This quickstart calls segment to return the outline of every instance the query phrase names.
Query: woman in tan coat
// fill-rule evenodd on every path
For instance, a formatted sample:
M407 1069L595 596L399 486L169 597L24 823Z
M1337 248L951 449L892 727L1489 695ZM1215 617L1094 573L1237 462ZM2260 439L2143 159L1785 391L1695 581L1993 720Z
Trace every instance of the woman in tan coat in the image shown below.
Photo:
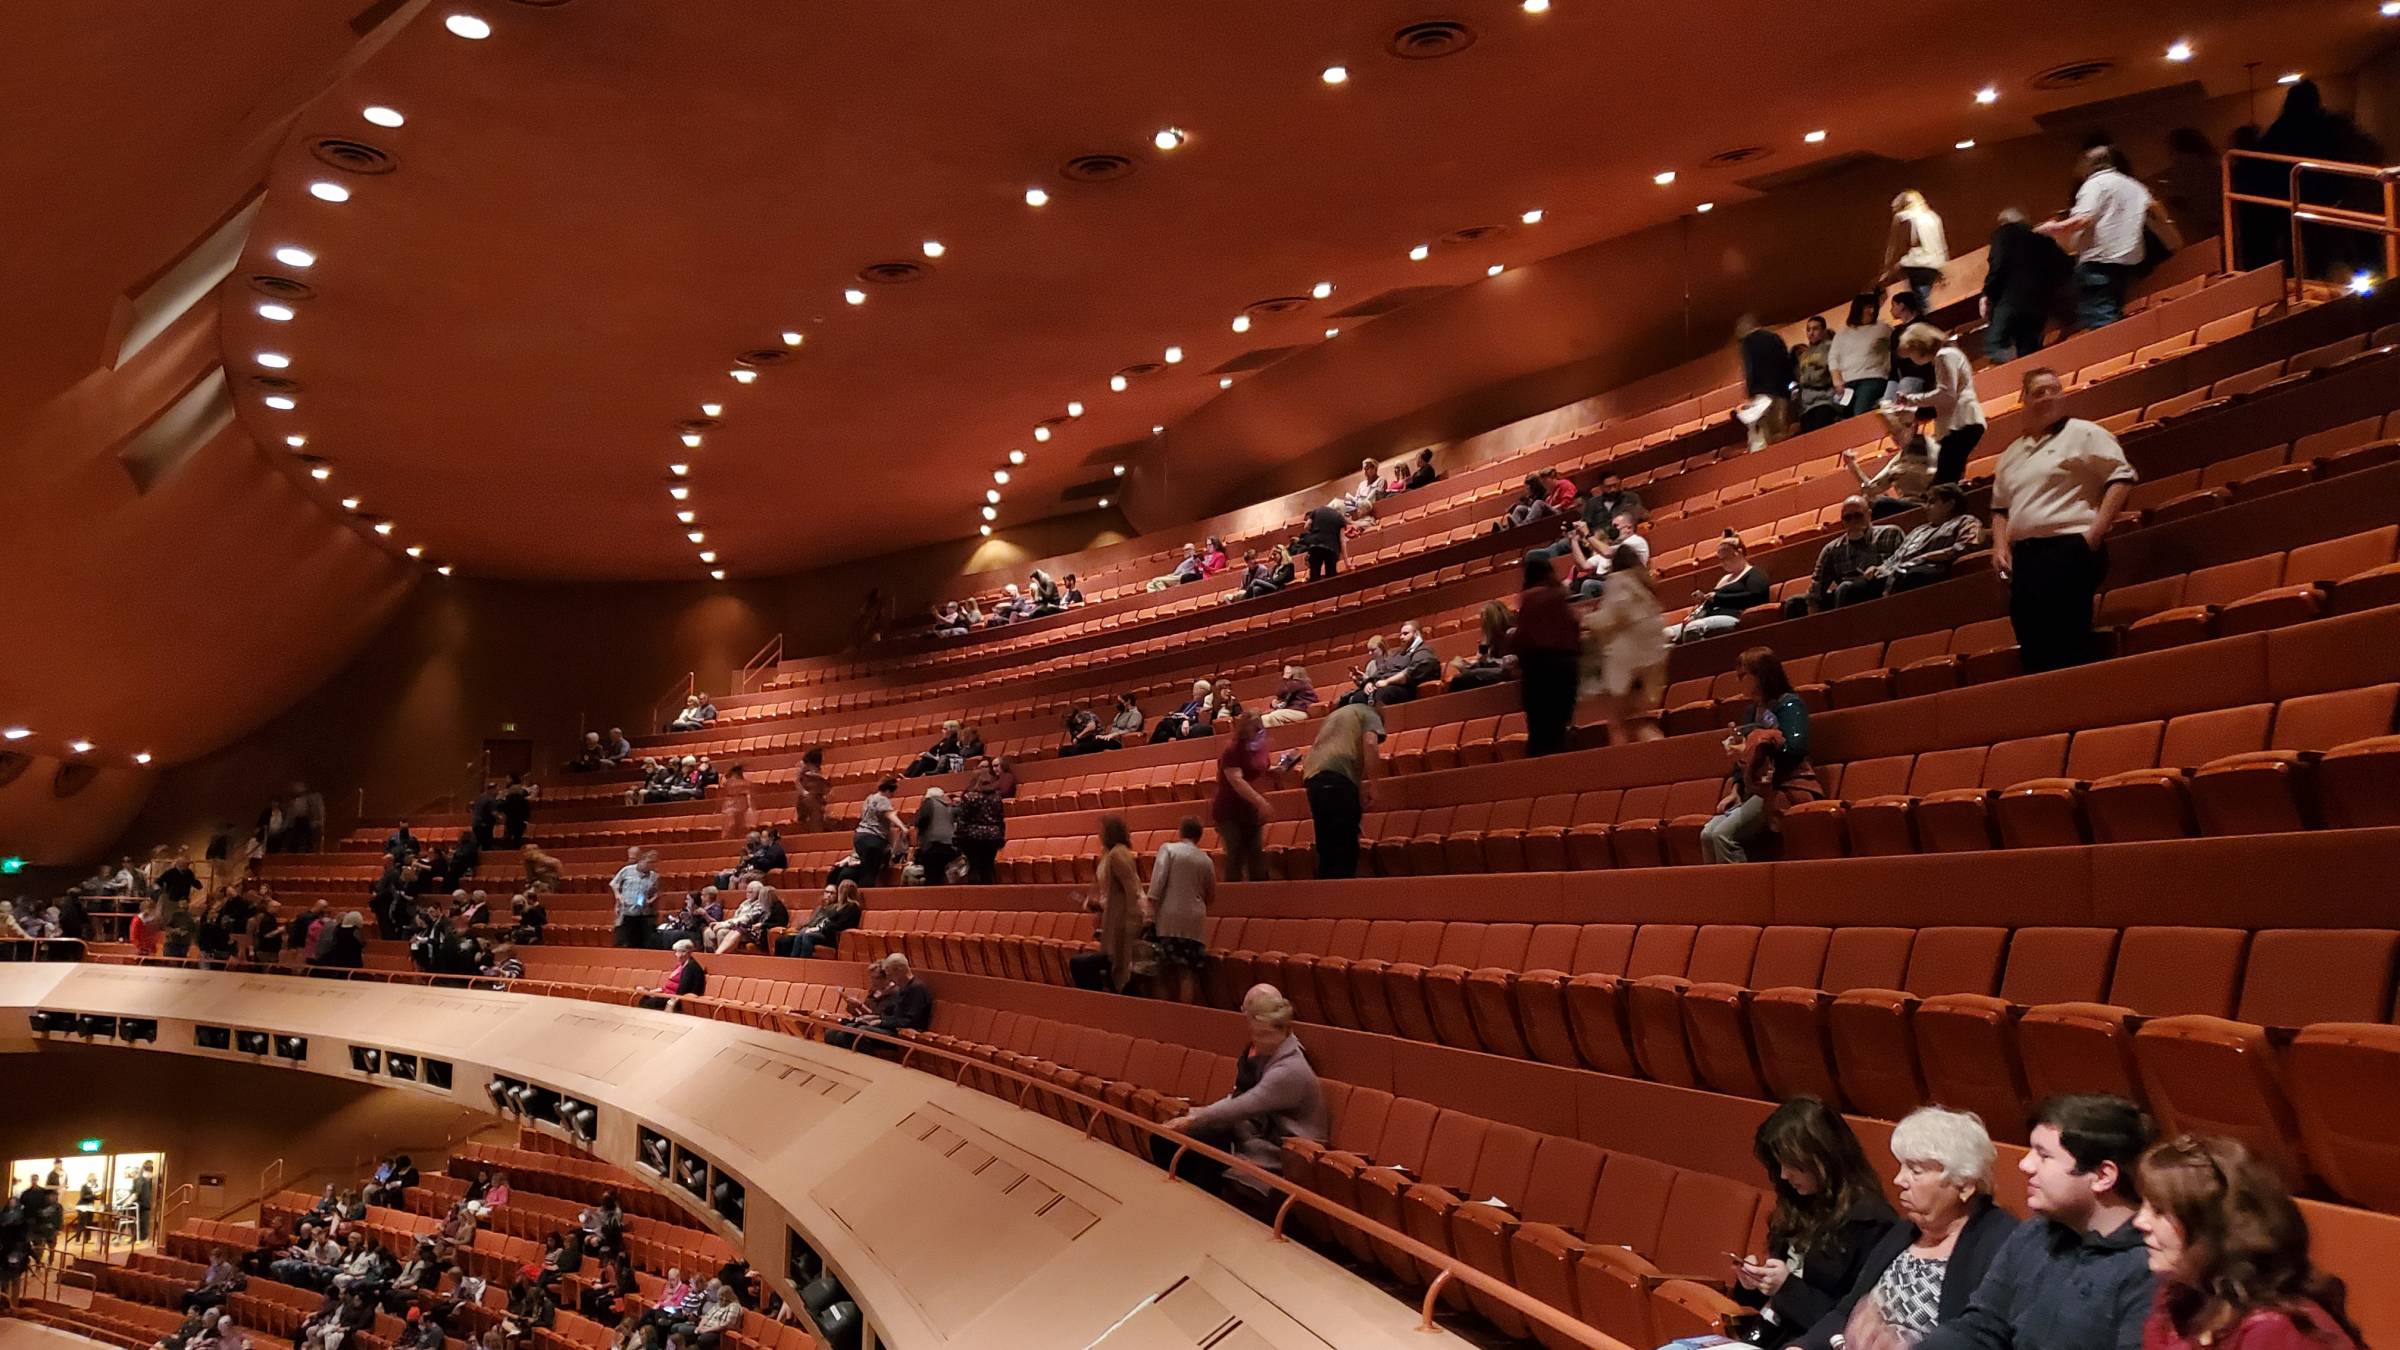
M1120 815L1103 815L1099 825L1099 841L1103 852L1097 866L1096 888L1084 898L1085 909L1098 912L1098 950L1071 958L1070 971L1079 987L1124 992L1136 975L1137 948L1143 923L1142 890L1126 824Z

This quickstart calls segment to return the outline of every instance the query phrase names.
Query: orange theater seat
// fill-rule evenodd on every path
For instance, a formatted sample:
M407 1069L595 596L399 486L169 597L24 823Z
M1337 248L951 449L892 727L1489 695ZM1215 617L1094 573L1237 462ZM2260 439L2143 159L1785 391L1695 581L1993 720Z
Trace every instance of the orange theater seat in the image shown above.
M2203 764L2192 776L2190 788L2202 831L2211 835L2261 833L2305 829L2318 817L2311 773L2323 749L2365 737L2390 733L2400 684L2384 684L2368 688L2297 697L2285 701L2276 712L2273 735L2267 749L2233 754Z
M2059 775L2070 743L2066 733L1997 742L1985 757L1979 785L1921 792L1912 813L1917 844L1923 852L1971 852L1992 848L1996 838L1994 808L2001 789L2017 783Z
M2127 770L2092 781L2084 794L2084 808L2094 842L2105 843L2182 838L2195 832L2186 779L2192 767L2229 755L2264 748L2274 705L2261 703L2183 715L2166 723L2156 767Z
M2111 928L2034 928L2018 929L2009 939L2005 972L1998 997L1974 993L1934 994L1923 999L1911 1020L1928 1099L1978 1113L1996 1138L2021 1142L2031 1102L2016 1039L2017 1021L2027 1005L2100 1002L2105 996L2119 934Z
M1835 990L1894 987L1902 983L1915 933L1911 929L1858 926L1837 928L1829 941L1820 987L1791 986L1759 989L1750 1000L1751 1028L1769 1095L1777 1099L1810 1094L1838 1106L1845 1101L1835 1066L1828 1017Z
M1515 1237L1520 1226L1531 1223L1566 1229L1583 1219L1598 1183L1606 1155L1594 1145L1574 1139L1546 1134L1540 1139L1521 1199L1502 1206L1477 1202L1458 1205L1450 1214L1448 1248L1459 1260L1503 1283L1520 1287L1514 1268ZM1534 1334L1526 1318L1512 1308L1471 1288L1466 1295L1473 1309L1503 1334L1521 1340Z
M1819 927L1779 925L1766 928L1760 935L1747 983L1696 981L1682 991L1681 1003L1693 1064L1702 1083L1718 1091L1757 1099L1769 1095L1748 1016L1754 988L1815 988L1823 972L1831 929Z
M2072 737L2060 776L2034 778L2005 785L1990 805L2002 843L2010 848L2065 847L2088 842L2083 819L2083 795L2092 780L2155 766L2165 723L2159 720L2081 730Z
M2390 1125L2400 1117L2400 1027L2376 1021L2321 1023L2301 1028L2285 1053L2291 1097L2303 1145L2317 1173L2343 1199L2388 1213L2400 1211L2400 1142Z
M1906 978L1900 987L1852 989L1837 992L1827 1016L1835 1062L1845 1098L1860 1112L1896 1120L1927 1098L1912 1023L1919 1002L1927 995L1960 993L1989 995L1997 984L2006 931L1998 928L1943 927L1920 929L1911 945Z
M2068 1091L2097 1091L2138 1098L2131 1042L2136 1028L2147 1017L2193 1014L2221 1017L2231 1014L2248 934L2242 930L2188 927L2138 927L2124 930L2105 1003L2062 1002L2028 1008L2018 1023L2017 1039L2032 1100Z
M1683 1009L1684 995L1693 982L1738 986L1748 983L1761 930L1747 925L1710 925L1701 928L1695 936L1688 965L1682 975L1647 975L1634 980L1624 993L1628 1030L1636 1061L1649 1079L1675 1086L1694 1087L1700 1084Z

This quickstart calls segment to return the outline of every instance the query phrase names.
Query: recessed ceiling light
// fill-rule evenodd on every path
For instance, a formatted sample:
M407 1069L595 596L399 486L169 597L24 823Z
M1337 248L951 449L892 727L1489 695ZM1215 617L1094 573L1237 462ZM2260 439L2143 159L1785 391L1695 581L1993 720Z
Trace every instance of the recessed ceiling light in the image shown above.
M1338 327L1329 327L1323 331L1325 338L1330 339L1336 337L1342 330Z
M146 765L152 762L153 757L150 752L145 751L143 752L138 752L133 756L134 760L137 764Z
M780 336L784 345L788 347L798 347L804 344L805 335L797 330L785 330Z
M1151 430L1151 434L1155 436L1163 433L1165 429L1163 425L1154 424ZM1118 471L1122 474L1122 466L1118 466Z
M421 558L425 551L423 546L419 545L412 545L407 547L405 551L407 555L413 559Z
M1184 143L1187 135L1179 128L1167 127L1154 133L1153 142L1160 151L1172 151Z
M855 306L866 304L867 296L863 290L855 288L844 289L843 296L846 303Z
M997 512L994 506L988 505L982 508L982 516L986 521L996 520Z
M1330 281L1320 281L1311 287L1311 296L1316 299L1326 299L1333 293L1334 287Z
M989 537L993 532L992 526L987 524L979 526L979 534L984 537Z
M2400 17L2400 0L2385 0L2379 11L2382 17Z
M1112 466L1112 476L1123 477L1127 471L1127 467L1120 463Z
M1025 452L1019 449L1013 449L1007 454L1010 465L1022 465L1026 459Z
M492 31L491 25L480 17L462 12L449 15L445 20L445 27L454 35L470 40L482 40L489 37Z
M700 405L700 410L703 415L710 418L715 418L722 414L723 404L714 402L708 402Z
M689 471L689 465L684 463L671 463L668 467L670 474L679 478L687 475Z
M1339 85L1347 82L1349 74L1345 66L1335 65L1325 68L1321 73L1320 79L1327 85Z
M1426 244L1420 244L1413 247L1408 254L1408 258L1412 261L1424 261L1430 256L1430 246Z
M1521 223L1528 225L1541 224L1545 217L1545 212L1537 208L1522 213L1520 217Z
M397 128L405 124L405 117L397 110L387 106L373 105L362 110L362 117L374 125L386 128Z
M680 436L681 443L688 448L699 448L702 443L702 437L700 433L694 432L687 432Z
M1249 331L1252 325L1251 317L1246 314L1241 314L1234 317L1230 325L1233 332L1242 333Z
M1110 505L1110 498L1102 497L1097 500L1097 507L1105 509Z
M286 245L275 249L272 256L279 262L287 266L304 269L313 265L317 256L304 248Z
M1702 202L1695 207L1695 211L1701 214L1705 214L1713 211L1715 204L1712 202Z
M1962 151L1975 148L1977 142L1971 138L1966 138L1958 141L1954 143L1954 149Z
M29 728L20 727L10 727L0 732L0 737L11 741L24 739L32 734Z
M759 377L755 370L737 368L729 371L729 375L738 383L745 385L752 383Z
M292 362L287 354L271 352L259 352L255 358L258 365L271 369L281 369L288 368Z
M1653 183L1661 187L1671 185L1676 181L1677 175L1674 170L1660 172L1653 175Z
M669 491L671 499L680 502L688 499L690 495L690 488L685 485L678 484L670 487Z
M701 550L698 555L699 560L705 564L714 564L718 559L718 553L713 550Z
M687 532L687 540L694 544L704 543L706 537L704 532L699 530L692 530Z
M2292 85L2298 83L2304 76L2299 72L2291 72L2278 77L2278 85Z
M993 478L996 483L1004 485L1010 481L1010 475L1006 469L994 470Z
M94 742L84 738L77 738L69 743L72 752L79 754L87 753L94 748Z
M679 523L689 525L696 522L696 512L689 509L676 512L676 517Z
M1233 382L1231 376L1223 376L1218 380L1218 385L1221 390L1229 388Z
M299 448L307 444L307 436L299 434L292 434L285 437L287 445L294 448Z
M727 574L724 569L712 569L709 574L712 579L718 581L722 581L726 579Z
M932 259L940 259L946 252L946 246L938 241L929 239L922 242L921 250L926 257Z
M1052 437L1051 429L1045 426L1036 426L1033 433L1035 441L1047 443Z
M445 564L437 566L436 571L438 575L445 577L449 577L453 575L453 566Z
M1046 205L1051 198L1045 189L1034 187L1026 190L1024 194L1024 199L1027 205L1038 208Z
M1539 14L1547 12L1550 7L1550 0L1522 0L1521 8L1528 14Z
M1082 416L1085 410L1082 402L1070 400L1066 406L1066 414L1071 418L1077 418Z
M339 203L347 201L351 195L349 189L341 184L327 180L317 180L310 184L308 190L312 196L329 203Z
M1804 143L1813 144L1821 143L1827 139L1828 133L1823 129L1810 131L1803 136Z
M1128 387L1127 378L1121 374L1111 375L1109 386L1113 392L1124 392Z
M374 531L379 535L388 536L394 532L394 523L389 521L380 521L373 526Z
M2188 40L2178 40L2169 47L2165 54L2166 59L2172 62L2182 62L2190 60L2194 54L2194 49Z
M1985 86L1977 91L1974 96L1974 101L1979 105L1990 105L1996 103L2000 96L2000 92L1996 86Z
M341 499L340 505L346 510L353 511L358 510L361 504L361 498L354 496L349 496Z
M1496 263L1488 266L1486 272L1487 276L1499 276L1504 270L1504 265Z
M263 401L266 406L273 409L288 411L296 408L296 400L286 395L269 395Z
M987 503L996 505L1002 500L1002 495L997 488L987 489L985 495Z
M310 473L313 479L320 482L329 480L332 475L330 468L320 465L311 468Z
M277 322L288 322L294 318L296 312L284 305L270 302L258 304L255 311L260 317Z
M1166 363L1172 364L1180 363L1184 358L1183 349L1178 345L1170 345L1163 351L1163 357Z

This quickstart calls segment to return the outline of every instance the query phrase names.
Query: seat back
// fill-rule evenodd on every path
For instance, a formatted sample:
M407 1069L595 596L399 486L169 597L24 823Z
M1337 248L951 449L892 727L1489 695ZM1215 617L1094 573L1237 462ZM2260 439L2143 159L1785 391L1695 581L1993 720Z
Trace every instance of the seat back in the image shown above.
M2122 937L2110 987L2109 1002L2148 1016L2198 1014L2222 1017L2231 1015L2248 934L2242 930L2189 927L2128 928Z

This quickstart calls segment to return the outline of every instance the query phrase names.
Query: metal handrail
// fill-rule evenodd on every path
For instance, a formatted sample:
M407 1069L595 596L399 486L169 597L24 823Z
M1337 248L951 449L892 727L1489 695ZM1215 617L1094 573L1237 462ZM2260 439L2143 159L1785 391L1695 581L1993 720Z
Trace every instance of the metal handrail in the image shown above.
M779 632L771 638L735 672L735 693L746 694L753 691L753 682L761 672L781 662L785 648L784 635Z
M697 691L696 671L687 671L670 684L651 705L652 711L645 734L654 734L665 729L670 718L664 711L671 703L680 711L681 701Z
M2221 158L2225 247L2227 268L2239 265L2239 203L2279 209L2288 213L2293 262L2289 274L2295 287L2307 279L2302 225L2317 224L2381 236L2386 280L2400 277L2400 166L2382 166L2290 156L2254 150L2228 149ZM2312 173L2369 181L2381 185L2383 200L2381 212L2303 203L2300 186L2303 175ZM2289 166L2285 199L2235 191L2234 180L2236 159Z
M171 1229L173 1216L179 1206L188 1205L196 1201L196 1188L193 1183L187 1182L179 1185L170 1191L160 1207L155 1232L163 1233Z
M767 1009L766 1014L783 1034L818 1041L834 1030L897 1048L901 1067L912 1067L910 1060L925 1056L1012 1081L1019 1087L1013 1103L1021 1108L1033 1094L1045 1094L1083 1110L1087 1139L1104 1120L1115 1120L1138 1132L1174 1144L1169 1174L1188 1152L1204 1156L1282 1196L1270 1228L1276 1241L1287 1241L1284 1226L1295 1205L1401 1251L1437 1273L1420 1304L1420 1330L1438 1330L1434 1315L1444 1289L1453 1282L1465 1285L1588 1350L1630 1350L1623 1342L1409 1235L1303 1189L1245 1159L1093 1097L1001 1065L877 1029L851 1026L831 1017L793 1009ZM213 969L270 971L372 982L530 993L626 1006L634 1004L646 991L544 980L429 974L425 972L313 967L296 972L288 968L234 960ZM192 968L200 964L192 959L93 953L86 958L94 963ZM696 1001L710 1019L739 1022L744 1006L700 997ZM262 1195L271 1193L262 1176Z

